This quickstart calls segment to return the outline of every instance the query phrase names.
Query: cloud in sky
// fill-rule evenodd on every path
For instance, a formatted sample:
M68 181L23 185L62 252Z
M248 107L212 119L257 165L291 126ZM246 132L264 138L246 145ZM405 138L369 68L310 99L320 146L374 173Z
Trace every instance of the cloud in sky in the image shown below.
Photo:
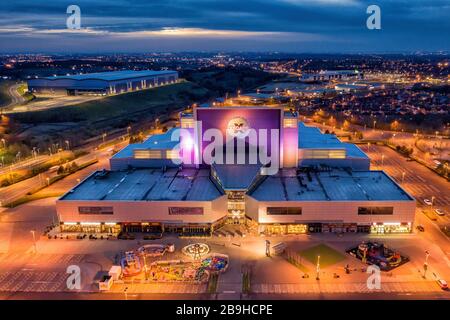
M75 52L128 51L241 50L316 52L377 51L450 50L450 3L446 0L381 0L376 2L363 0L216 0L142 0L94 1L80 0L76 3L81 9L83 29L75 32L66 29L66 9L69 3L61 0L50 0L44 3L32 0L17 0L3 4L0 8L0 50L4 52L22 51ZM366 7L371 4L378 4L382 11L382 30L371 31L366 28Z

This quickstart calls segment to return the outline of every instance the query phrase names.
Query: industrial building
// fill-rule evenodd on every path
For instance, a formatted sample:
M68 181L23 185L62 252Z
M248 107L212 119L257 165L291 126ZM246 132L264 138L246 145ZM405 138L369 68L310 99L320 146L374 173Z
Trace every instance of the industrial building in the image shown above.
M99 94L103 95L110 94L114 94L144 89L174 83L178 81L178 72L169 70L161 71L155 71L149 70L141 71L123 70L121 71L104 72L73 75L46 77L28 80L28 90L33 93L67 94L68 95L91 94Z
M383 171L370 171L370 160L356 145L342 142L333 135L321 133L318 129L299 122L297 114L279 107L258 106L214 107L194 107L193 112L181 113L181 127L172 129L165 133L152 136L142 143L130 144L110 159L110 170L95 172L59 199L56 205L62 231L77 232L161 232L187 235L198 234L209 235L225 224L246 224L257 228L261 234L294 234L316 232L356 232L393 233L412 232L416 201ZM210 164L207 157L212 139L211 132L228 134L226 143L241 143L246 149L241 158L237 148L231 148L232 156L222 155L221 148L213 150L214 161ZM270 162L251 162L253 143L251 130L274 132L263 147L258 140L258 152L265 152L272 157ZM279 166L275 172L268 171L277 158ZM256 135L261 141L265 135ZM226 151L228 146L219 144Z
M328 81L339 80L362 79L363 79L365 75L357 70L320 70L322 71L311 73L303 73L299 80L303 82Z

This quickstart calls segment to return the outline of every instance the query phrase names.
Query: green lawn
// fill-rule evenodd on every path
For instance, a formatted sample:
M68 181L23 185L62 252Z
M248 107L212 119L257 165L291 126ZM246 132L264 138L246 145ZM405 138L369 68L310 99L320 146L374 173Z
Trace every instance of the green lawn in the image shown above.
M300 251L300 255L304 258L310 262L315 265L317 262L317 256L321 255L320 256L320 264L321 268L325 268L332 265L344 260L345 256L339 252L335 250L324 244L320 244L313 247Z
M175 84L111 96L107 96L103 98L65 107L42 111L28 112L15 114L14 118L19 121L33 124L49 122L84 121L92 122L98 120L124 116L137 112L150 110L161 111L171 110L175 107L185 107L193 101L197 101L209 92L205 89L193 83L185 81Z

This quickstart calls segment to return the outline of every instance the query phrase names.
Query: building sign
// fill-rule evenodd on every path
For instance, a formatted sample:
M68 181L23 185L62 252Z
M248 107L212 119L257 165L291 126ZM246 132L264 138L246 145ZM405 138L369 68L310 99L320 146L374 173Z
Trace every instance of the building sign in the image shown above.
M241 139L245 138L248 134L250 130L250 127L248 122L245 118L241 117L236 117L231 119L228 123L227 130L227 134L228 134L233 137L235 137Z
M169 215L202 215L204 214L203 209L203 207L169 207Z

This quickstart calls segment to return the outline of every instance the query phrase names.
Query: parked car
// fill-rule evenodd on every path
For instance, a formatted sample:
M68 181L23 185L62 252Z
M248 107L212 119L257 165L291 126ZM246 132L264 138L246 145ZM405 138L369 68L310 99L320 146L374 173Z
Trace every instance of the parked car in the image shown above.
M446 281L442 279L438 279L440 280L437 280L437 282L441 289L446 290L448 290L448 285Z
M425 230L423 226L419 225L417 225L416 229L417 227L417 231L418 229L420 232L424 232Z
M445 212L441 209L436 209L434 210L436 214L440 216L444 216L445 214Z
M424 203L430 206L432 205L432 202L428 199L424 199Z

